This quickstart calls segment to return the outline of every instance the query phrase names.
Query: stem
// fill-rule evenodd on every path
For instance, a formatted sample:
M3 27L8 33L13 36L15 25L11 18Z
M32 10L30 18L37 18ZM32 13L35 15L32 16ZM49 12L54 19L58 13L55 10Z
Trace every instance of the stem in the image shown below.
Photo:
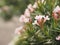
M44 29L43 25L40 26L41 30L45 30Z
M57 20L54 20L54 28L58 27L57 26Z

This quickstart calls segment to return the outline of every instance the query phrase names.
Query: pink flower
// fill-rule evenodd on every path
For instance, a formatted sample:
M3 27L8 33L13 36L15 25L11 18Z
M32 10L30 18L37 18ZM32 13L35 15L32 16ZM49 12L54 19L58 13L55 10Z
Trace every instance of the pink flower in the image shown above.
M52 15L55 20L58 20L60 17L60 7L58 5L53 11Z
M29 22L29 17L28 19L25 15L21 15L21 18L20 16L19 20L21 23L25 23Z
M60 36L59 36L55 38L57 39L55 40L60 40Z
M60 7L58 6L52 11L56 13L60 11Z
M36 19L33 24L32 22L33 25L37 24L38 25L39 25Z
M46 22L46 20L50 20L51 19L47 16L45 17L44 18L44 22Z
M30 17L30 13L29 9L26 9L24 13L24 14L26 17Z
M34 18L36 19L40 19L40 20L45 17L42 15L38 15Z
M15 34L19 34L20 35L24 30L23 26L16 28L15 33Z
M31 12L35 11L34 10L32 4L30 4L29 3L28 8L30 11Z
M37 2L35 2L33 6L33 7L35 10L38 6Z
M36 19L33 24L41 25L41 24L46 22L46 20L50 20L51 19L47 17L49 16L38 15L40 16L36 16L35 19Z
M58 20L59 17L58 14L54 13L52 15L55 20Z
M40 27L43 31L43 27L45 26L43 26L46 21L51 19L47 17L49 16L47 16L39 15L35 17L36 21L35 19L34 23L31 24L35 25L35 24L39 26L40 26Z
M44 16L41 15L37 16L34 18L38 20L39 18L40 22L42 18L44 18L44 22L46 22L46 20L50 20L51 19L47 17L49 16Z

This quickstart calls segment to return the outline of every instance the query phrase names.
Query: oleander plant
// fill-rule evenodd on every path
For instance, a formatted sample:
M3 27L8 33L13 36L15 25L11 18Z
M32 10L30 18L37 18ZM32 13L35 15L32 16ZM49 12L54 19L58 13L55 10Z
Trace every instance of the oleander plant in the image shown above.
M15 32L16 36L14 38L11 42L11 43L8 44L11 45L60 45L60 0L34 0L36 1L32 4L29 4L22 15L20 16L19 20L21 25L19 26L21 27L16 28Z

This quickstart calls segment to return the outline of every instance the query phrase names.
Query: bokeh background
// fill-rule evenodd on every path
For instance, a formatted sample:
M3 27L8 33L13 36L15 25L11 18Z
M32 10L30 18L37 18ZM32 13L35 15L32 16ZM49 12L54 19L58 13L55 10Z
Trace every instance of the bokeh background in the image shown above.
M32 5L35 0L0 0L0 45L8 45L8 44L13 38L15 34L14 33L15 29L19 26L20 26L19 19L20 15L24 12L25 8L27 8L27 5L30 3L32 3Z

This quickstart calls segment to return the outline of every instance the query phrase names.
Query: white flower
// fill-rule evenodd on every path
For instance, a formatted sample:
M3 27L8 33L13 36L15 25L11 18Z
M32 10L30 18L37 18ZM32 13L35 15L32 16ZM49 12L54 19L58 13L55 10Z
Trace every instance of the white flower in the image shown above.
M35 11L34 10L32 4L30 4L29 3L28 8L30 11L31 12Z
M36 19L33 24L32 22L33 25L37 24L38 25L39 25Z
M45 17L44 18L44 22L46 22L46 20L50 20L51 19L47 16Z
M29 22L29 17L28 19L25 15L21 15L20 19L18 20L22 23L26 23Z
M50 19L47 15L45 18L46 20L50 20Z
M36 16L35 19L40 19L44 18L45 20L49 20L51 19L47 17L49 16L40 15L38 16Z
M39 25L46 22L46 20L50 20L50 18L48 18L48 16L39 15L34 18L36 19L33 24L34 25L36 24ZM42 21L43 21L43 22L42 23Z
M58 5L53 11L53 12L57 13L56 12L60 11L60 7Z
M33 7L35 10L38 6L37 2L35 2L33 6Z
M26 9L24 13L24 14L26 17L30 17L30 13L29 9Z
M55 38L57 39L55 40L60 40L60 36L59 36Z
M23 26L21 26L17 28L16 27L15 34L19 34L20 35L23 30L24 32Z
M38 15L34 18L37 19L41 19L45 17L42 15Z

